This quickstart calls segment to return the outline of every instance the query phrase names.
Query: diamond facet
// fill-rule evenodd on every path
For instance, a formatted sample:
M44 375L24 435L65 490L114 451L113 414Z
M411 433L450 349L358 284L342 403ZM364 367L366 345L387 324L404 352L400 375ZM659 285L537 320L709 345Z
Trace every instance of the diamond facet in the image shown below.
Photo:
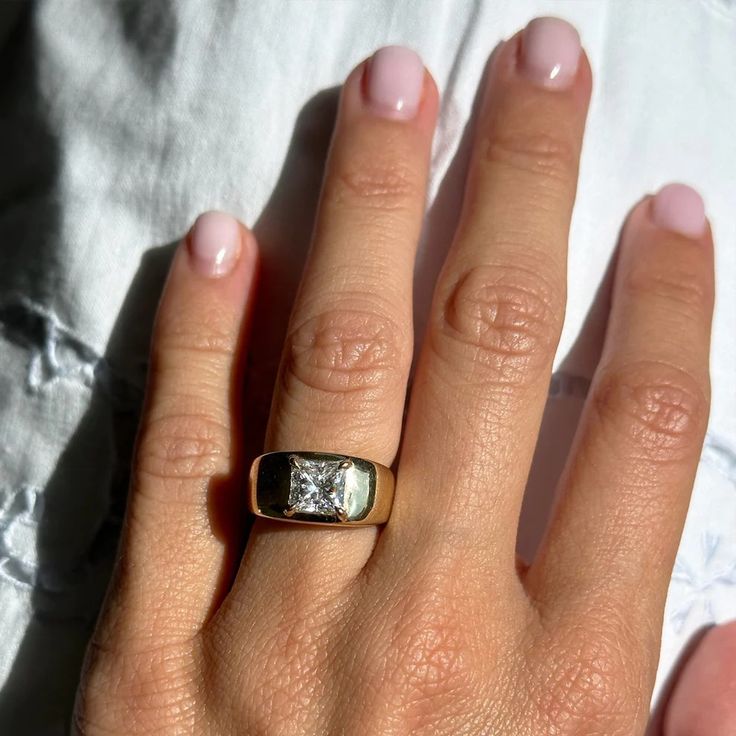
M316 514L332 519L346 520L347 516L345 509L345 473L352 463L341 459L327 460L308 459L293 454L290 458L291 466L290 488L287 515L298 513Z

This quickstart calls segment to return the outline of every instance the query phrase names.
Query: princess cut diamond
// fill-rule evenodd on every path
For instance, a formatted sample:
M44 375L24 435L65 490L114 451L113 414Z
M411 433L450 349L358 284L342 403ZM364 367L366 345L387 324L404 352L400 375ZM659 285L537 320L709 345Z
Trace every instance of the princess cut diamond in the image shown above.
M328 518L343 521L347 520L347 513L345 507L345 473L352 465L351 461L342 459L309 459L292 454L290 458L291 469L290 488L287 510L283 513L288 517L298 513L314 514Z

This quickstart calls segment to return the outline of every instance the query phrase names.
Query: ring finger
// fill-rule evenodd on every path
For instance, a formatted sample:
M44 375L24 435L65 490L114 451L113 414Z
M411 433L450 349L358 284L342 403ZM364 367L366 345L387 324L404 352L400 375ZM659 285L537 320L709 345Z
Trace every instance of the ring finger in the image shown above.
M291 318L267 430L266 451L311 450L360 456L390 466L399 442L406 385L413 347L411 284L415 251L422 222L430 151L437 110L437 90L418 56L405 48L387 46L354 70L344 85L325 176L312 247ZM338 591L360 570L375 544L375 527L348 530L295 526L258 518L253 530L239 576L248 592L249 607L277 600L274 584L280 589L296 576L310 591L310 598L316 602L332 590ZM323 561L338 559L341 565L325 565Z

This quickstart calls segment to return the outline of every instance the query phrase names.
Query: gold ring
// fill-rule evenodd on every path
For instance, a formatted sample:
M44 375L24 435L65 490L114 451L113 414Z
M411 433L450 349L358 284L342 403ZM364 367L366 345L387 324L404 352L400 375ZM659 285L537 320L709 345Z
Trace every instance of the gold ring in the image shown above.
M252 463L249 479L249 508L254 515L291 522L350 526L383 524L389 519L393 499L394 477L389 467L358 457L330 453L294 451L268 453L260 456Z

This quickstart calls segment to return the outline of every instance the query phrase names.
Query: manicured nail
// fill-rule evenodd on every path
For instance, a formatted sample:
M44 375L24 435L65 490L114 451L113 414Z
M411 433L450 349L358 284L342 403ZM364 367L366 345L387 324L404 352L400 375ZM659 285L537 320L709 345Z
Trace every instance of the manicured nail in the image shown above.
M580 37L576 29L564 20L551 17L534 18L522 32L520 65L523 72L536 83L552 89L563 89L570 86L577 72L581 51Z
M238 222L231 216L223 212L215 211L210 211L204 213L197 218L189 234L188 241L189 252L195 269L204 276L213 277L223 276L231 271L239 256L241 245L241 236Z
M672 231L691 238L697 238L703 235L706 228L705 206L702 198L695 189L683 184L673 183L665 186L656 194L651 203L651 216L656 225L664 229Z
M412 50L398 46L388 46L377 50L368 63L365 89L368 103L379 116L405 120L413 118L417 113L422 95L424 79L424 66L420 57Z

